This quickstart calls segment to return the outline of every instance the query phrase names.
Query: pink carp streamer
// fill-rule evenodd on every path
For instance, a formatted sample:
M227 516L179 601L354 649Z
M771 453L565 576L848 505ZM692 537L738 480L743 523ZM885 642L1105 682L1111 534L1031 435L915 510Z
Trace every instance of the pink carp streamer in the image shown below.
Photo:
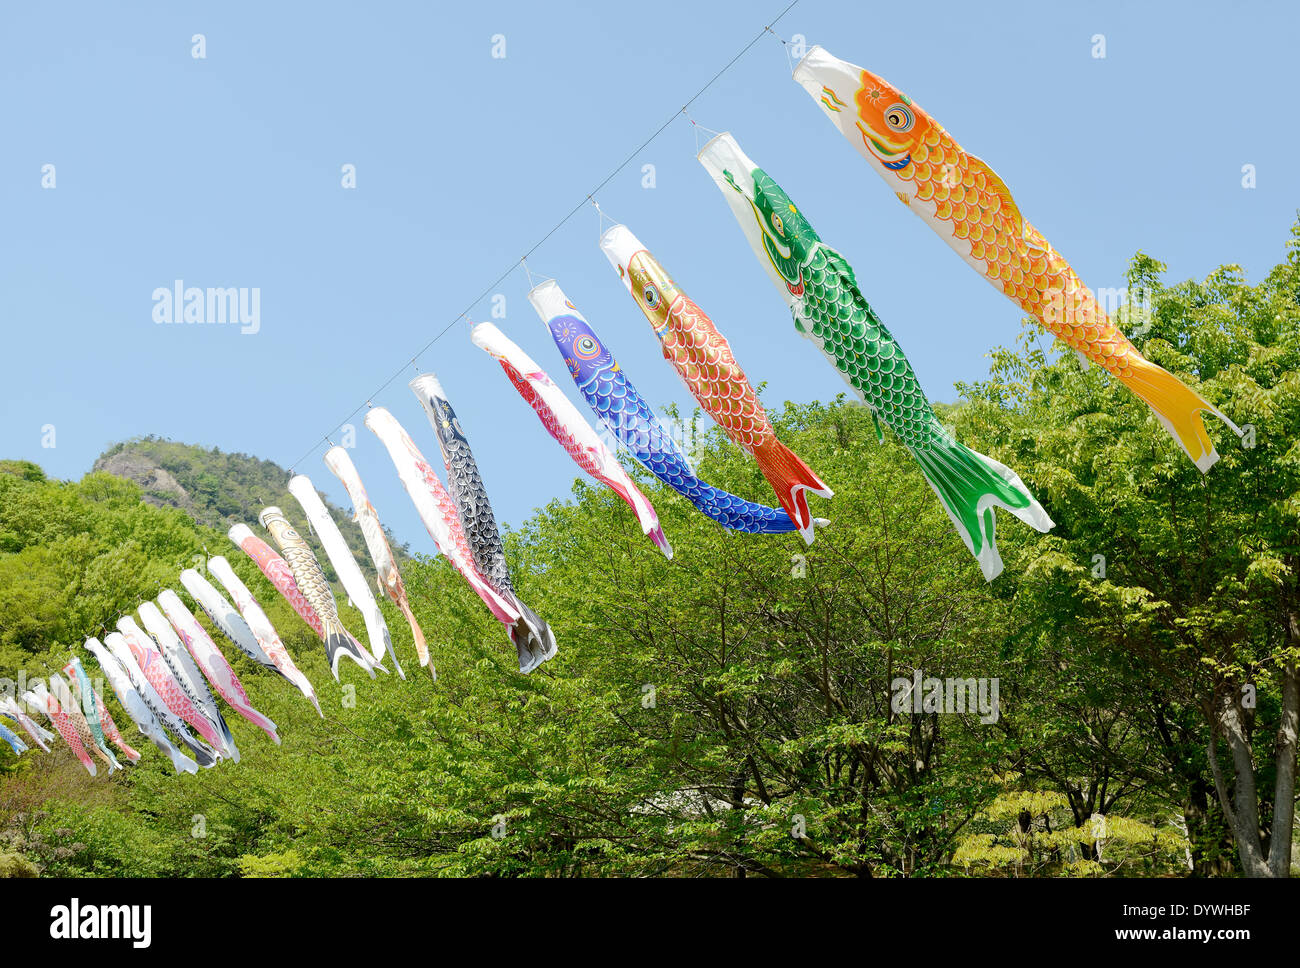
M248 525L234 525L226 534L257 566L270 582L299 615L321 638L325 638L325 623L299 588L294 572L276 550L252 532Z
M399 422L385 408L375 407L367 413L365 424L384 444L404 486L429 534L440 552L465 579L497 618L510 629L522 616L512 603L496 592L479 570L469 547L456 506L433 470Z
M112 742L132 763L140 759L141 754L126 743L101 696L94 688L84 670L79 658L75 657L63 668L72 684L74 696L89 719L94 715L101 731L108 741Z
M631 507L643 532L668 558L672 559L672 548L661 527L654 507L632 480L609 447L541 367L492 323L482 322L474 326L471 333L473 343L496 359L519 394L536 413L543 426L582 470L611 489Z
M98 742L82 709L69 684L62 676L53 673L48 680L50 693L55 697L77 734L84 748L107 763L109 775L122 768L105 743Z
M92 636L85 640L84 647L95 656L102 671L123 708L142 734L170 759L176 772L197 773L198 767L195 761L185 756L171 741L151 706L153 701L146 699L136 687L130 673L119 659L111 653L109 647ZM107 638L122 639L119 633L111 633Z
M195 765L209 768L215 765L220 754L192 734L184 718L172 708L140 666L124 635L118 630L105 635L103 644L125 673L131 686L160 726L165 727L191 752ZM197 772L188 768L187 757L175 750L165 748L172 744L163 730L163 736L151 731L150 738L170 756L178 772ZM141 713L136 722L148 724L148 717ZM130 709L130 696L128 692L128 709Z
M177 678L152 639L129 617L123 617L117 621L117 627L143 677L165 703L168 709L199 733L216 751L225 750L225 745L215 726L202 714Z
M326 634L323 621L300 589L288 563L272 548L243 524L236 524L229 529L228 536L237 545L254 561L267 579L271 582L301 618L324 640Z
M149 633L157 643L164 660L200 715L216 729L221 738L221 748L232 761L239 762L240 755L231 732L202 673L170 623L154 601L146 601L137 606L137 612Z
M278 746L280 742L274 723L253 707L240 680L227 660L195 617L172 590L166 589L159 594L158 600L166 616L208 680L229 706L251 723L263 730Z
M313 685L295 664L271 622L252 594L235 573L227 560L222 556L215 556L209 560L209 568L230 594L241 615L256 638L260 646L283 676L296 686L302 694L311 701L319 715L323 716Z
M43 683L38 680L34 683L30 692L23 695L26 701L45 710L46 714L55 728L75 754L79 761L92 777L97 775L97 767L87 750L73 722L55 697L50 692Z

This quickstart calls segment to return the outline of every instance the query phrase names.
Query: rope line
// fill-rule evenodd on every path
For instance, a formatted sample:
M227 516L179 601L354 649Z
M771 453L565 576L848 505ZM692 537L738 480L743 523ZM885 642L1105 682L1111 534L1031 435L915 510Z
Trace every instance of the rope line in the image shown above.
M801 0L791 0L780 13L767 24L725 65L719 70L661 125L574 206L548 231L526 251L518 262L512 264L487 286L459 313L408 360L418 373L417 360L454 327L461 318L468 320L468 313L489 295L538 249L590 202L601 216L606 217L595 200L596 194L607 185L679 117L688 117L687 109L713 85L767 34L774 33L772 28L786 16ZM366 396L365 402L354 409L288 466L295 467L301 463L323 444L329 442L329 434L349 423L365 408L372 406L371 401L389 387L404 371L408 363L404 362L376 389Z

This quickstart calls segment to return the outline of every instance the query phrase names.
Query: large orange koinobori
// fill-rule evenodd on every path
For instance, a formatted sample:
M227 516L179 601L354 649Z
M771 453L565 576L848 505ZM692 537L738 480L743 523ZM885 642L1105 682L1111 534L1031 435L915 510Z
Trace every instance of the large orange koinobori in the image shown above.
M905 95L876 75L814 46L797 66L793 76L821 106L828 117L894 189L898 198L937 232L965 261L1085 359L1097 363L1140 397L1203 473L1219 459L1198 412L1210 411L1241 437L1242 431L1224 414L1173 375L1145 358L1111 321L1071 267L1020 212L1007 186L985 162L963 150L935 120Z

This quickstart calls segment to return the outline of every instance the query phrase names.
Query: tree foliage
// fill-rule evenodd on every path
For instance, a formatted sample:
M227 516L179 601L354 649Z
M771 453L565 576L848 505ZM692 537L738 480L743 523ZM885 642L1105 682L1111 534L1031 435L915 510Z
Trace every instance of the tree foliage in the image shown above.
M581 481L505 537L517 588L556 631L561 654L532 676L520 676L503 630L445 561L417 553L402 572L439 672L436 683L416 671L406 622L383 605L410 679L369 678L352 668L335 684L315 638L242 555L229 555L320 692L323 719L290 687L226 648L256 705L280 725L280 748L231 714L243 761L176 777L150 747L140 765L92 782L66 751L0 759L0 851L54 875L263 876L419 875L966 876L1288 873L1292 847L1300 592L1300 234L1283 263L1253 287L1231 266L1202 281L1165 285L1161 264L1139 253L1130 280L1152 296L1151 316L1119 315L1146 355L1195 385L1248 433L1244 443L1214 425L1222 462L1203 477L1128 390L1027 333L1017 347L994 350L990 379L961 387L963 401L942 413L966 443L1016 469L1057 522L1042 536L1004 516L998 539L1007 571L987 585L907 453L891 436L880 443L869 411L844 400L780 408L777 432L837 489L815 543L725 532L654 481L644 481L677 554L665 561L614 495ZM79 637L111 621L225 538L177 510L142 504L139 487L99 473L69 485L13 462L0 467L0 660L31 675L60 666ZM998 715L919 709L900 685L920 680L997 680ZM697 459L702 477L738 493L760 497L766 486L752 461L714 432ZM209 488L201 471L187 488L214 501L250 499ZM344 606L344 622L360 633L360 615Z

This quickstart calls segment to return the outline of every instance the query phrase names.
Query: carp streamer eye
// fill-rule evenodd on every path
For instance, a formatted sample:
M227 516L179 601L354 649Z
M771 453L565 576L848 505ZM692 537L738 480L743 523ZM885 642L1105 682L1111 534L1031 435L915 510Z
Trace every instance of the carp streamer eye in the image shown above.
M773 213L771 220L774 228L779 235L784 235L784 225L782 220L779 215Z
M579 336L574 343L574 351L577 357L583 360L590 360L599 355L600 348L596 340L590 336Z
M910 108L901 103L895 103L885 110L884 119L891 129L900 132L905 132L911 129L914 123L914 116Z
M647 284L643 290L643 297L645 302L649 308L654 309L659 305L660 299L659 293L656 287L651 284Z

